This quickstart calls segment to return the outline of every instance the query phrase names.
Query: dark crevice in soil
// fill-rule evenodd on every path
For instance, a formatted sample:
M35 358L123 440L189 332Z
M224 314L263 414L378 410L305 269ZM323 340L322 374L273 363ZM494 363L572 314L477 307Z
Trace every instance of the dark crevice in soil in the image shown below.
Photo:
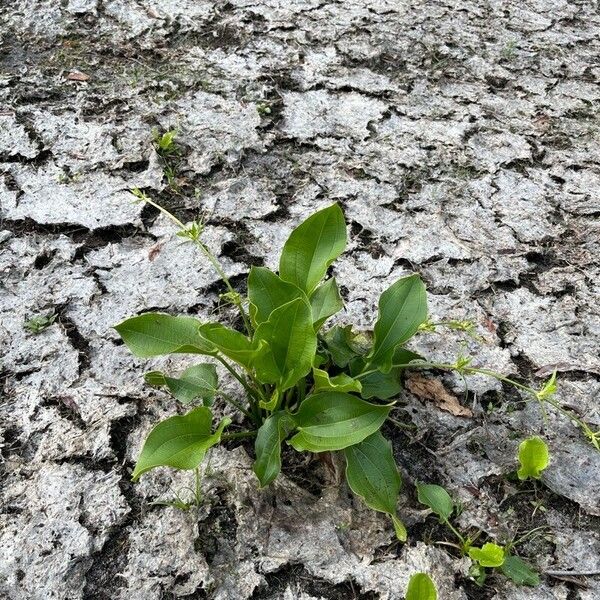
M127 468L124 464L128 437L138 424L139 420L138 416L127 416L112 422L110 433L111 446L117 458L122 474L119 483L119 487L131 510L122 523L114 527L109 538L100 551L96 552L92 557L92 563L86 575L86 583L83 594L83 600L112 600L119 595L124 582L119 576L126 568L128 558L129 540L129 527L137 522L142 512L142 503L135 491Z
M78 353L79 369L80 375L89 369L90 363L90 347L89 342L79 331L75 323L66 313L67 305L61 305L56 307L56 312L58 316L58 321L62 327L66 335L75 349Z
M381 597L373 592L362 592L359 585L353 582L352 580L335 585L312 575L301 565L287 565L274 572L264 575L267 585L254 591L249 600L270 600L281 594L289 587L294 591L298 592L302 591L311 596L325 598L329 600L377 600Z
M204 556L209 566L213 563L225 546L229 547L235 542L238 525L235 513L235 509L228 501L227 494L227 490L223 488L217 488L212 490L215 496L211 501L210 506L210 512L207 518L198 523L198 536L194 544L195 550Z

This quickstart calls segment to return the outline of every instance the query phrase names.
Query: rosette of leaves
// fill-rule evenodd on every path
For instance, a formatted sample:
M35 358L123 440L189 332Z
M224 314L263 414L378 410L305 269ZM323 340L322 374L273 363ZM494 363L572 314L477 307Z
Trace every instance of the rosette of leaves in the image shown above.
M160 465L192 470L199 465L208 448L227 438L228 418L213 427L212 403L217 399L230 403L242 411L249 429L229 436L255 435L254 471L261 487L270 484L281 471L281 446L286 443L299 452L340 452L345 460L348 486L371 508L390 515L398 538L406 540L406 531L395 511L401 483L390 443L380 431L394 404L388 401L400 391L402 369L419 357L403 347L427 319L426 291L418 274L402 277L382 293L372 335L357 334L350 325L327 328L326 321L344 308L336 278L327 276L329 267L346 247L346 226L342 210L336 203L310 216L292 232L281 253L278 274L264 267L252 267L247 280L247 297L238 303L246 330L239 330L214 322L204 322L188 316L147 313L127 319L115 328L129 349L138 357L146 358L179 353L208 356L223 364L245 389L245 397L233 399L220 390L214 363L198 363L176 377L153 371L146 375L149 384L163 386L182 403L194 406L189 412L166 419L155 426L145 442L132 476L135 481L145 472Z

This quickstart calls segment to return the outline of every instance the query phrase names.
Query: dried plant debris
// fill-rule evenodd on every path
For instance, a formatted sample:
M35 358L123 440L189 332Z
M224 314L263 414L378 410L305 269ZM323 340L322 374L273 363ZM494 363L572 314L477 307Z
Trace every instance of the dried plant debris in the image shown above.
M412 393L421 399L433 401L439 408L455 416L472 417L473 413L470 409L461 405L457 397L447 391L442 382L437 379L417 375L413 373L405 381L406 388Z
M600 427L599 395L600 153L597 138L599 18L593 2L466 2L459 7L443 0L351 3L250 1L14 0L0 6L0 478L0 597L12 600L162 598L402 598L416 572L428 574L443 599L590 600L600 595L598 556L600 459L592 443ZM251 265L273 269L290 230L316 211L338 201L348 219L348 248L327 274L337 278L346 308L334 318L372 330L379 296L403 275L417 271L428 289L430 328L419 333L410 349L442 365L473 356L464 369L489 367L547 397L540 399L483 375L456 375L430 370L423 396L402 390L385 434L390 440L404 483L398 503L411 543L398 546L390 523L358 502L324 462L283 457L279 480L262 491L255 484L252 444L234 442L208 451L196 484L195 474L155 469L133 486L128 479L152 424L175 414L178 402L163 392L171 385L184 396L199 379L149 389L139 376L145 366L121 345L111 327L129 316L156 310L239 327L231 299L208 263L150 205L133 202L136 187L186 222L203 223L203 238L239 294ZM448 522L465 538L480 533L474 547L506 546L526 536L511 552L540 573L538 587L518 586L492 566L483 582L468 556L461 557L451 531L417 501L416 482L444 486L457 506ZM542 438L549 450L549 466L520 481L519 445L528 438ZM148 369L166 375L188 373L195 362L178 355L151 359ZM473 416L456 416L438 407L439 400L470 411ZM217 419L232 418L232 432L241 424L234 410L215 409ZM224 391L234 398L242 393L234 381ZM547 387L556 371L556 391Z

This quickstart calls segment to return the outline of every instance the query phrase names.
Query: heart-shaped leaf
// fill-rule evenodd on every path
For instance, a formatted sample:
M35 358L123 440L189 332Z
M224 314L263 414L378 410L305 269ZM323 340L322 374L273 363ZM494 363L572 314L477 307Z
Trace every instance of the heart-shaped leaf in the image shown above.
M378 318L374 328L374 344L367 361L372 365L378 366L385 372L391 369L394 352L397 346L403 344L415 334L420 324L427 320L427 303L425 287L417 274L400 279L384 292L380 297Z
M346 478L350 487L355 494L361 497L367 506L375 510L386 513L393 519L398 520L396 513L396 506L401 484L401 479L393 455L391 445L378 430L360 443L348 447L343 450L346 460ZM406 533L403 525L399 530L396 526L396 532L400 531L400 541L406 541Z
M124 342L134 355L144 358L176 353L216 354L216 348L199 334L201 322L192 317L174 316L162 313L147 313L127 319L115 327Z
M207 449L219 442L224 428L232 421L228 418L222 419L215 432L211 434L212 412L208 407L201 406L182 416L175 416L162 421L153 428L145 442L132 475L132 480L135 481L145 472L159 466L168 466L180 469L195 469L203 459Z
M471 559L475 561L482 567L498 567L504 564L505 558L505 553L503 548L493 543L486 543L480 548L476 548L474 547L469 549L468 553Z
M520 464L520 467L517 473L520 480L525 480L529 477L536 479L540 479L542 471L546 469L549 463L549 452L548 447L544 441L538 437L532 437L520 443L518 456Z
M377 431L382 425L393 405L377 405L368 403L350 394L339 392L322 392L307 397L302 403L293 418L299 430L289 442L298 451L306 451L318 452L340 450L358 443Z
M309 217L294 230L286 242L282 251L279 266L279 276L285 281L292 283L305 292L309 296L323 277L331 263L343 252L347 240L345 223L343 213L338 204L334 204L329 207L319 211Z

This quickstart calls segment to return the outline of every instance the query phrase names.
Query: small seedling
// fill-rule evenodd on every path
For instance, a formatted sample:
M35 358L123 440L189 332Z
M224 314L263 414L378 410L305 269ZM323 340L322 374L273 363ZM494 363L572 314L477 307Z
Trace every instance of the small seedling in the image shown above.
M262 116L269 116L272 112L271 108L269 104L265 102L261 102L256 105L256 109L259 115Z
M470 558L482 567L498 567L502 565L505 559L504 548L494 543L486 543L481 548L473 547L469 549L468 553Z
M171 500L164 499L160 499L152 502L151 505L164 506L172 507L185 512L189 511L193 507L199 507L202 505L203 499L201 491L201 483L200 472L197 467L195 470L195 484L194 488L188 487L184 487L182 490L173 492L175 497ZM187 492L188 500L183 500L181 492Z
M518 456L520 467L517 473L520 480L525 480L530 477L534 479L540 479L542 471L546 469L549 463L549 452L548 447L544 441L538 437L532 437L525 440L520 444Z
M431 578L426 573L416 573L410 578L405 598L405 600L437 600L437 590Z
M156 128L153 132L153 144L156 151L160 157L163 167L163 173L167 181L167 185L171 191L178 193L179 189L177 181L180 152L175 140L177 133L177 129L169 130L161 134Z
M159 154L163 157L170 156L178 150L175 142L175 138L177 134L177 129L169 130L161 134L156 128L153 132L153 140L154 146L158 154Z
M46 315L40 315L32 317L26 321L25 321L23 325L24 329L33 334L36 335L40 333L49 327L56 321L57 315L53 313Z
M525 538L508 544L504 547L492 542L485 543L480 547L472 546L479 534L466 538L450 523L449 519L456 510L456 505L445 489L438 485L417 483L417 494L419 502L429 507L439 518L441 523L445 524L459 540L460 544L444 543L458 549L463 556L468 555L473 562L469 573L480 586L484 584L487 574L486 569L500 569L502 573L519 585L536 585L539 581L537 574L520 558L511 554L512 548Z

